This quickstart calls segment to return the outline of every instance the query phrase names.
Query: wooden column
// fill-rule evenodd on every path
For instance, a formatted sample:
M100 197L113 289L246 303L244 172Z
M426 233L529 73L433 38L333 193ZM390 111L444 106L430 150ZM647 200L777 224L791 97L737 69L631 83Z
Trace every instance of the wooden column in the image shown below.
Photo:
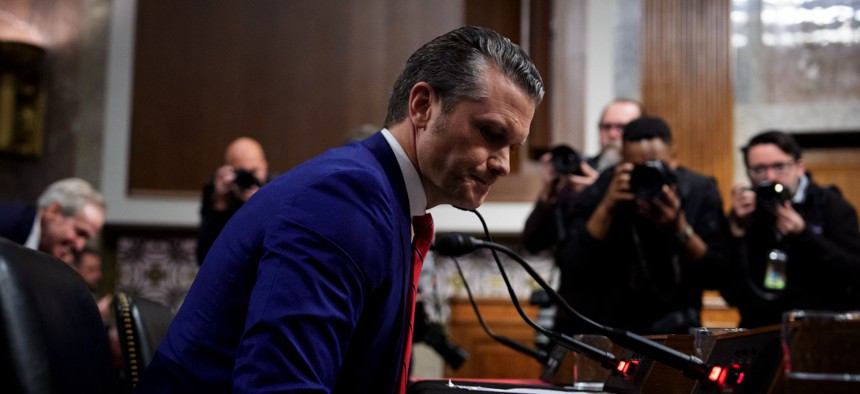
M642 100L650 114L664 118L672 130L680 164L703 174L716 177L725 204L733 179L733 100L730 41L731 37L730 0L645 0L643 16L642 69Z

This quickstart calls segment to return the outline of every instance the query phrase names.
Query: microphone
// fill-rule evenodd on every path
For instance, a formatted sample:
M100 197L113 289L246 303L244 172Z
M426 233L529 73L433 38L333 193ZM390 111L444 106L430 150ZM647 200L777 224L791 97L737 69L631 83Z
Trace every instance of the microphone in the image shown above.
M473 251L479 248L486 248L502 252L509 256L524 268L529 275L544 289L553 301L581 322L594 328L618 344L681 371L684 375L707 384L713 383L710 367L697 357L685 354L628 331L603 325L592 320L581 314L573 308L550 286L543 279L524 259L504 245L482 240L460 233L451 233L437 236L436 241L436 250L440 255L459 256ZM552 336L564 337L561 333ZM598 361L604 361L598 358L594 359ZM588 353L582 353L590 357Z
M511 339L494 334L484 322L472 295L471 291L456 257L471 252L484 242L461 234L449 234L438 237L434 243L434 248L438 254L451 257L462 279L469 298L480 324L490 337L520 352L538 360L541 364L555 369L560 361L550 356L543 350L533 349ZM548 330L535 322L523 312L518 300L508 282L507 275L502 271L503 276L511 294L513 303L521 317L527 324L557 343L569 350L583 354L611 370L617 369L618 361L613 354L563 334Z

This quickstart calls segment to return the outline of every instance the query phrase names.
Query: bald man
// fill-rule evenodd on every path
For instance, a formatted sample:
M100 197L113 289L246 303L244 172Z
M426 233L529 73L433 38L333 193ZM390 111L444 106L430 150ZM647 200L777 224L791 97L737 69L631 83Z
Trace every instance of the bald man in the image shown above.
M205 257L223 227L232 216L261 186L269 181L270 177L264 151L260 143L250 137L239 137L230 143L225 151L224 165L217 169L212 179L204 186L201 207L201 221L198 233L197 256L198 263L202 264Z

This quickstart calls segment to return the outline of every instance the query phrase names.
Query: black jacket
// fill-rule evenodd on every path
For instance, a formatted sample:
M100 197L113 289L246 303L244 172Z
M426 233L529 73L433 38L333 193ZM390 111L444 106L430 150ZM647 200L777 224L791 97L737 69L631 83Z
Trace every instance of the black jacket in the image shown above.
M705 257L698 261L689 261L681 252L681 246L674 232L668 233L660 230L652 223L636 214L634 206L620 207L628 212L617 212L606 240L593 239L586 231L586 223L604 196L614 173L614 169L605 170L593 185L587 188L574 199L569 209L567 237L562 240L557 252L557 258L562 274L560 292L571 305L586 316L600 323L644 334L683 332L688 328L699 325L698 319L703 288L715 288L719 283L713 273L725 268L728 253L727 224L722 209L722 202L714 180L683 168L678 168L675 172L679 194L687 221L709 247ZM578 324L560 310L556 320L557 328L568 333L589 332L588 327Z
M793 309L851 310L860 308L860 235L858 231L858 218L855 210L843 197L836 187L822 187L810 181L804 203L792 205L807 223L799 235L786 237L779 241L773 229L773 218L766 210L758 210L752 214L752 221L743 238L732 237L732 260L731 275L721 292L730 303L739 307L742 318L741 327L756 327L781 323L782 312ZM767 253L775 247L784 250L788 257L786 268L786 289L781 293L767 293L762 288Z

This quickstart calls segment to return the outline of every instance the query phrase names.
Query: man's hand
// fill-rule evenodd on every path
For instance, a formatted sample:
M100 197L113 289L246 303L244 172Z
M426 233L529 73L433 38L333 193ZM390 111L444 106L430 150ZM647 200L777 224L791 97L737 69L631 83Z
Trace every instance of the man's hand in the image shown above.
M600 205L609 212L614 212L618 205L626 201L631 201L635 199L635 195L631 192L630 187L631 172L634 166L632 163L622 163L616 167L613 176L606 193Z
M236 180L235 169L231 166L225 165L218 168L215 173L213 183L214 187L213 208L216 211L225 211L228 209L229 201L229 195L235 187L235 178Z
M573 174L565 175L572 187L574 193L578 193L595 182L600 173L583 160L579 165L583 175L575 175Z
M679 227L679 216L681 205L681 201L677 194L677 187L673 186L663 185L661 195L646 201L637 198L637 207L639 214L648 219L654 224L668 232L675 233L683 229Z
M586 225L587 230L591 236L598 240L602 240L606 238L617 208L621 203L634 200L635 196L630 190L630 184L631 172L634 167L632 163L622 163L616 167L608 188L605 195L589 219Z
M749 183L741 182L733 186L731 194L731 204L732 208L729 223L732 234L736 237L740 237L744 236L749 217L756 208L756 193L752 191Z
M561 200L567 199L580 192L596 181L599 173L585 162L581 162L580 165L583 175L566 174L557 173L551 163L552 153L546 153L541 157L542 169L542 178L544 182L544 186L540 195L540 200L545 203L550 204L554 204Z
M776 222L775 225L778 232L783 236L796 235L802 232L805 227L805 221L801 216L792 206L790 201L786 201L781 205L774 206L774 214L776 218Z

